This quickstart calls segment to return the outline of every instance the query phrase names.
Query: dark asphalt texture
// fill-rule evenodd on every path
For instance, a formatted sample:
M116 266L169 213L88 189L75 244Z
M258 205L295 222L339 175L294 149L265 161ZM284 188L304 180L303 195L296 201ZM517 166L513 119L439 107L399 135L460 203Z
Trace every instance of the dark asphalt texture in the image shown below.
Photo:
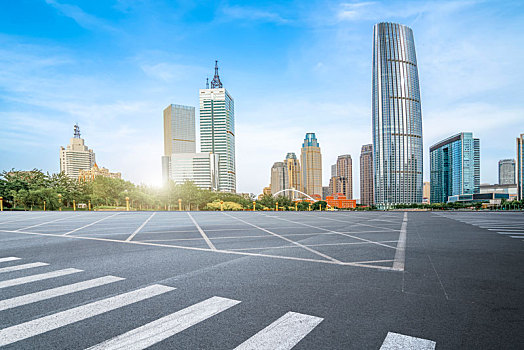
M80 273L0 289L0 300L108 275L123 277L122 281L6 310L0 312L0 330L41 317L154 284L176 287L172 291L8 345L1 349L85 349L179 310L215 296L239 300L239 304L154 345L150 349L233 349L289 311L323 318L322 322L292 349L379 349L389 331L434 341L437 349L522 349L524 324L524 240L495 232L474 224L477 220L487 224L492 221L524 230L524 213L407 212L405 263L403 271L391 270L405 212L271 212L267 213L231 212L158 212L116 213L110 212L1 212L0 217L0 258L19 256L20 260L0 263L0 268L35 262L46 262L48 266L0 273L0 281L68 268L82 269ZM216 248L230 253L213 251L191 219L190 214ZM131 242L124 242L135 232Z

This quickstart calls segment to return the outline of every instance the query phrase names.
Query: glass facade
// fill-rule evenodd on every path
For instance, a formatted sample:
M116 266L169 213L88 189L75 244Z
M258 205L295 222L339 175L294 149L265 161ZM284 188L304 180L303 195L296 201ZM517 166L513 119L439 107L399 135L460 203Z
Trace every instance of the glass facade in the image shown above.
M520 134L520 137L517 138L517 181L518 199L523 201L524 197L524 134Z
M443 203L448 201L449 197L457 195L475 194L479 193L480 185L480 140L473 137L472 133L461 133L450 137L434 145L430 149L430 199L431 203Z
M373 141L374 188L375 203L380 207L385 207L398 203L415 203L422 202L423 192L423 159L422 120L418 71L413 34L411 29L403 25L392 23L379 23L374 26L372 91Z
M499 168L499 180L498 184L501 185L508 185L515 184L516 182L516 178L515 173L516 167L515 160L513 159L502 159L504 160L500 160L498 164Z
M303 142L301 152L302 180L302 185L305 193L311 196L315 195L322 196L322 165L321 152L319 144L314 133L307 133Z

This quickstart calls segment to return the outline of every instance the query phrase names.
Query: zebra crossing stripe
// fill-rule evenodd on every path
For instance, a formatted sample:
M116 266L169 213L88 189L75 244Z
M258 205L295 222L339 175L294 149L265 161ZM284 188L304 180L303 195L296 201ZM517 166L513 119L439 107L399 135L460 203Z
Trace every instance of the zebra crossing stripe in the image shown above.
M435 350L436 342L430 340L419 338L409 336L397 333L389 332L388 333L380 349L381 350Z
M7 262L11 261L20 260L20 258L16 257L6 257L4 258L0 258L0 263L3 262Z
M238 346L235 350L288 350L292 348L318 325L323 321L323 318L292 312L289 312Z
M0 273L10 272L15 271L44 266L46 266L50 264L39 262L35 262L37 263L31 263L19 265L12 266L1 268L0 269Z
M133 350L139 350L147 348L184 330L217 314L241 302L240 301L215 296L206 300L161 318L111 339L89 348L88 350L116 350L120 349Z
M8 345L67 325L98 315L165 293L173 290L176 288L160 285L152 285L147 287L111 297L46 316L0 330L0 346Z
M0 289L3 288L19 285L36 281L38 281L52 278L71 274L84 271L82 270L71 268L67 269L59 270L50 272L18 278L2 281L0 281Z
M41 291L12 298L4 300L0 300L0 311L6 310L20 306L29 304L80 291L100 286L125 279L123 278L112 276L105 276L98 278L89 280L54 288Z

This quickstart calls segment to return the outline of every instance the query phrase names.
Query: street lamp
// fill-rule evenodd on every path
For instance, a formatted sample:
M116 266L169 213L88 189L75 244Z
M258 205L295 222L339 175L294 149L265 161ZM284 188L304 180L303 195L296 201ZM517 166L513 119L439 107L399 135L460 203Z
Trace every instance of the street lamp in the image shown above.
M58 194L59 206L59 211L62 211L62 195L60 194Z
M129 197L125 197L126 203L126 211L129 211Z

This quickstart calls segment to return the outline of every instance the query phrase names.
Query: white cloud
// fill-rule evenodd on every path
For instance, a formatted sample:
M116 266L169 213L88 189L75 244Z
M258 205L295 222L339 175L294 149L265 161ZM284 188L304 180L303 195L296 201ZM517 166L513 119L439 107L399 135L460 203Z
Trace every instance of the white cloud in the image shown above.
M264 10L256 8L251 7L237 6L225 6L220 9L220 14L217 18L226 18L232 20L239 20L249 22L249 21L266 22L280 24L285 24L290 22L290 20L283 17L275 11L269 10Z

